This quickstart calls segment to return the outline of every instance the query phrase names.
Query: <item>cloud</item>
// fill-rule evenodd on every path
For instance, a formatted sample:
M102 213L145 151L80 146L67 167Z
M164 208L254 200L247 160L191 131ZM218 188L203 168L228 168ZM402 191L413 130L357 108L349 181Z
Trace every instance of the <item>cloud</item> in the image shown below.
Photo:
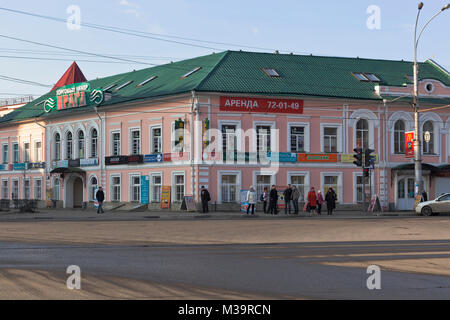
M128 14L133 15L137 18L139 18L141 15L139 8L140 9L139 5L132 3L127 0L120 0L119 5L125 7L127 7L128 8L124 10L124 13Z

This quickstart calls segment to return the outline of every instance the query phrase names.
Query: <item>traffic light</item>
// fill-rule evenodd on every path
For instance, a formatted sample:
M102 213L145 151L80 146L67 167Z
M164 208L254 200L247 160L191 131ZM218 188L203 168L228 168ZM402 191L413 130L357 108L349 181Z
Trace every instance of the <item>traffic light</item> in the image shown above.
M364 171L364 177L369 177L370 175L370 168L367 167L363 169Z
M355 152L354 157L356 160L353 162L356 166L361 167L363 163L362 162L362 157L363 153L362 152L362 148L355 148L354 151Z
M364 167L368 167L366 168L372 167L373 169L375 161L375 156L371 155L375 150L369 148L365 150L365 163Z

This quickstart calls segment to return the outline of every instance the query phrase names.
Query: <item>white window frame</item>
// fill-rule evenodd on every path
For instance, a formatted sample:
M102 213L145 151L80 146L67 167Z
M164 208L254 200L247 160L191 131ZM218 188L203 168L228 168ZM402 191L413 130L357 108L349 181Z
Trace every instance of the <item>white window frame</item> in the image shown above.
M160 203L161 199L161 194L163 183L163 172L151 172L149 177L150 181L150 203ZM161 178L160 189L160 193L158 196L159 201L155 201L153 189L155 185L153 182L153 178L158 176Z
M142 132L141 127L131 127L133 128L129 128L129 155L138 155L142 154ZM138 131L139 133L139 144L138 148L139 148L138 153L133 153L133 132L135 132Z
M8 178L2 179L1 180L1 199L7 200L6 199L10 199L10 191L9 193L10 188L9 179ZM4 196L4 182L7 182L6 187L6 198Z
M141 174L139 173L130 173L129 176L129 187L130 185L129 194L129 202L138 203L142 202L141 201ZM134 193L134 187L136 187L133 182L133 178L137 178L135 177L139 178L139 191L138 198L137 200L133 199Z
M11 181L11 189L10 187L11 193L11 200L13 200L12 193L16 190L12 190L14 189L14 182L17 182L17 192L16 199L20 199L20 179L18 178L12 178Z
M337 176L338 178L338 183L337 181L338 189L338 195L337 193L338 199L338 203L342 204L344 203L343 194L343 172L320 172L320 181L321 185L320 189L323 193L324 191L324 185L325 185L324 181L324 177L327 176Z
M308 122L288 122L287 130L288 144L287 148L288 152L292 152L291 145L291 127L303 127L304 129L304 152L306 153L310 152L310 123ZM298 151L296 152L300 153L302 152Z
M18 142L13 142L12 145L12 163L20 163L20 147ZM16 146L17 144L17 153L14 147ZM16 154L17 156L17 161L16 158Z
M34 158L33 156L34 162L43 162L43 145L42 140L34 140L33 142L34 154ZM39 148L37 148L37 144L40 143L41 145L41 147ZM40 150L40 155L38 151L38 150Z
M278 143L278 137L276 133L277 128L276 127L276 121L253 121L253 152L257 153L258 152L257 147L257 138L258 136L257 131L257 127L260 126L269 126L271 127L270 132L270 140L271 138L270 146L271 152L279 152Z
M236 126L236 149L238 153L242 148L242 142L241 131L242 133L241 121L229 120L218 120L218 127L220 132L219 147L220 152L223 152L223 144L222 127L225 125L232 125Z
M306 199L310 188L310 172L308 171L288 171L287 174L287 178L288 184L293 184L292 181L292 177L295 176L303 176L304 178L304 192L303 196L304 200Z
M92 195L91 193L93 186L99 187L99 180L97 176L98 175L93 174L89 176L88 185L88 201L95 201L95 191ZM91 182L93 178L95 178L97 182L95 185Z
M272 185L276 185L276 178L277 172L272 171L268 171L262 170L264 171L253 171L253 185L256 192L258 191L257 188L257 176L260 175L264 175L269 176L271 177L269 187L270 185L269 191ZM260 194L257 193L257 201L259 201ZM249 186L244 189L247 189L251 186Z
M24 141L23 144L23 162L25 163L27 162L31 162L31 143L28 141ZM28 151L27 153L27 149L24 147L28 144Z
M354 204L358 204L357 199L357 186L358 188L357 181L357 177L362 177L364 173L360 172L353 172L353 202ZM374 174L371 174L370 176L371 188L371 192L373 196L375 193L374 178ZM371 199L366 199L366 201L370 203Z
M87 136L84 130L80 129L76 131L76 150L75 159L85 159L87 155L86 153L86 149L87 143L86 144L87 138ZM81 158L80 151L81 150L79 147L80 142L79 135L81 131L83 134L83 149L82 147L83 153L83 158Z
M231 175L235 175L236 177L237 192L236 197L236 203L240 203L240 191L242 188L242 171L240 170L219 170L217 174L218 175L217 186L217 195L218 203L221 204L223 203L221 188L222 182L222 176Z
M1 151L2 153L2 163L5 164L9 163L9 145L8 143L4 143L3 142ZM6 151L6 158L5 160L4 146L7 146Z
M325 153L324 144L324 129L327 128L336 128L337 130L337 152L335 153L342 153L343 151L343 127L341 123L321 123L320 126L320 149L322 153Z
M64 155L63 159L66 160L68 160L73 159L74 155L74 142L75 140L73 132L70 130L69 130L65 132L64 139ZM71 143L71 154L69 158L68 155L69 157L68 152L68 135L70 132L72 136Z
M110 156L118 156L122 155L122 137L121 130L111 130L110 133L110 148L109 152ZM118 155L114 155L114 134L118 134L117 133L119 134L119 153Z
M52 180L52 200L54 200L59 201L61 198L61 194L60 190L61 186L61 179L58 177L54 177ZM56 190L56 183L55 183L58 179L58 187ZM54 196L56 195L57 197Z
M184 171L174 171L171 173L172 187L172 197L171 202L176 203L181 203L183 199L179 200L181 201L176 201L176 190L177 184L176 186L176 181L175 177L179 175L183 175L184 177L184 197L186 194L186 172Z
M93 127L94 128L90 128L89 135L89 158L98 158L99 154L99 149L98 151L99 145L99 131L97 128ZM93 154L93 144L94 138L96 141L95 154ZM93 133L94 129L97 133L97 137L95 138L93 137Z
M163 128L162 124L155 124L149 126L150 134L150 149L149 149L151 154L158 154L158 153L162 154L163 152L163 147L164 143L163 134ZM154 152L153 147L153 142L154 134L153 130L155 129L160 129L161 134L160 138L161 142L161 150L158 152Z
M33 179L33 199L38 200L42 200L43 198L43 179L40 177ZM37 198L37 181L40 181L40 189L41 189L39 194Z
M113 202L122 202L122 180L120 172L119 174L110 174L110 201ZM120 190L119 194L119 198L118 200L114 200L113 197L114 194L113 189L115 185L113 183L113 179L118 177L120 179L120 183L119 186Z
M52 158L53 161L58 161L62 159L62 143L63 145L62 134L59 132L55 132L52 137L52 147L53 151ZM56 135L59 135L59 152L57 152L57 148L56 147L57 143L56 142Z

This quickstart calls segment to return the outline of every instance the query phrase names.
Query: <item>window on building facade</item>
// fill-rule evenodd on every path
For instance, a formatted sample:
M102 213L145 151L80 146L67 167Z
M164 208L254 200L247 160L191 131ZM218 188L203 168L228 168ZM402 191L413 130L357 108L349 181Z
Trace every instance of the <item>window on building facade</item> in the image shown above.
M323 134L324 142L323 141L324 148L324 152L327 153L337 153L337 128L329 127L324 127L323 130L324 130Z
M34 157L36 162L41 162L42 160L42 142L40 141L36 142L35 143L35 155Z
M70 160L71 158L72 160L73 152L73 137L71 132L68 132L66 136L66 159Z
M84 159L85 157L85 139L84 132L80 130L78 133L78 158L80 159Z
M140 200L140 195L141 185L140 176L132 176L131 179L131 186L130 184L131 189L130 191L131 197L130 201L133 202L139 202Z
M394 152L397 154L404 154L405 152L405 123L403 120L399 120L395 122L394 129Z
M28 200L30 199L30 194L31 188L30 183L30 179L24 179L23 190L23 199Z
M122 201L121 200L121 177L119 176L113 176L111 180L111 201L116 202Z
M26 142L24 144L24 162L30 162L30 143Z
M160 202L161 196L162 178L161 175L152 175L151 178L151 201L154 202Z
M95 201L95 194L96 190L98 187L98 181L96 177L91 177L89 184L89 200L91 201Z
M98 133L96 129L92 129L91 134L91 158L97 158L98 154Z
M264 189L266 186L269 191L271 188L272 175L257 175L256 178L256 187L257 197L258 201L260 199L260 195L264 192Z
M140 130L132 130L131 133L131 155L139 155L140 153Z
M228 124L224 125L223 124L221 130L222 132L222 150L224 154L229 155L233 159L234 159L234 155L237 151L237 132L236 134L237 127L236 125Z
M19 182L16 178L16 180L12 180L12 194L11 199L19 199Z
M227 203L232 203L237 202L237 192L238 188L237 181L237 175L228 174L226 175L222 175L221 178L221 186L220 186L222 194L221 193L222 198L222 202Z
M290 178L290 184L296 186L300 194L299 201L301 202L305 200L305 176L303 175L292 175Z
M175 174L174 177L175 187L174 185L175 190L174 195L175 196L174 199L175 202L180 202L183 200L184 196L185 189L184 180L185 180L183 174Z
M357 123L356 128L356 145L358 148L362 148L364 150L368 148L369 146L369 127L368 120L364 119L360 119Z
M61 159L61 138L59 133L56 133L55 136L54 148L54 152L53 159L57 161Z
M2 180L2 189L1 191L2 195L2 199L9 199L9 191L8 180Z
M257 157L258 159L267 157L267 152L271 152L271 126L258 126L256 127L257 135Z
M40 179L35 179L34 182L34 199L37 200L42 200L42 180Z
M323 179L324 179L323 190L323 194L325 194L327 193L329 188L331 187L336 193L338 195L339 195L338 184L338 176L325 175Z
M183 126L176 129L175 121L172 124L172 151L177 152L182 152L184 149L184 123L182 123L178 126Z
M291 151L294 152L304 152L305 150L305 129L304 127L296 126L291 126L290 129L290 139Z
M3 144L2 147L2 160L4 164L7 164L9 162L8 153L8 146L7 144Z
M357 203L362 203L363 201L363 182L364 182L367 189L369 186L369 177L357 176L356 179L357 179L356 184L356 191ZM370 201L370 199L366 199L366 201Z
M60 199L60 180L59 178L55 178L53 181L52 197L52 201L53 200L59 201Z
M160 127L153 127L151 133L151 153L155 153L154 154L158 153L162 153L162 128Z
M121 139L120 132L115 132L113 133L112 134L112 144L113 142L112 149L112 154L113 156L117 156L121 155Z
M433 154L435 153L434 146L434 129L432 121L426 121L423 126L423 142L422 140L423 148L423 153L426 154ZM424 141L426 140L425 136L428 132L430 136L430 138L429 142Z
M14 143L13 146L13 163L19 163L20 160L19 155L19 145L18 143Z

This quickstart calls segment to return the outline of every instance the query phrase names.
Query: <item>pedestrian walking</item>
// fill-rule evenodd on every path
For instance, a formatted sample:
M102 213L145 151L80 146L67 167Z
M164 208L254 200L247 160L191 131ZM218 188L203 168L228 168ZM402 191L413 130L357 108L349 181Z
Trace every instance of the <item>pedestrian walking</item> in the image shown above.
M300 197L300 193L296 186L294 184L292 187L292 196L291 194L293 204L294 206L294 215L298 215L299 211L299 206L298 202Z
M278 192L275 185L272 185L272 188L269 195L269 200L270 212L273 216L274 214L277 215L278 213L277 206L278 196Z
M247 210L247 214L249 214L250 206L252 209L252 215L254 215L256 201L257 197L256 192L253 187L252 185L247 193L246 200L248 204Z
M103 208L103 204L105 197L105 195L103 191L103 187L102 189L101 185L96 193L95 197L98 202L98 207L97 214L101 214L104 213Z
M426 192L424 189L422 192L421 202L425 202L428 201L428 197Z
M209 192L203 185L201 188L201 197L202 207L203 213L205 213L209 212L208 202L211 200Z
M327 193L325 197L325 200L327 204L327 215L332 215L333 211L335 208L335 203L337 199L336 194L332 188L329 188Z
M285 204L285 214L291 214L291 204L290 206L292 193L291 185L289 183L288 186L284 191L283 193Z
M263 203L263 208L264 214L270 213L269 212L268 203L269 197L268 188L266 187L264 187L263 192L261 195L261 199L260 199Z
M313 211L316 210L317 202L317 196L314 187L312 187L309 192L307 196L308 204L308 211L310 214L312 210Z
M320 216L321 215L321 211L322 205L324 202L323 196L322 195L321 190L318 190L317 197L317 212Z

